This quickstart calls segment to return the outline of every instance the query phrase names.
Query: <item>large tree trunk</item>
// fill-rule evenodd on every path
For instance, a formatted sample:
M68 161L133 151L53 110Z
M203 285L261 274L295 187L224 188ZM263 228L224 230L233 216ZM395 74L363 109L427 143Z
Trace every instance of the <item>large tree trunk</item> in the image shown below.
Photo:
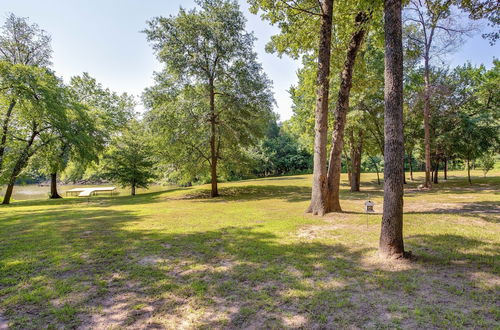
M383 214L379 247L380 255L386 258L397 258L404 257L403 230L403 172L404 148L403 125L403 62L402 39L401 0L384 0L385 60L385 107L384 128L385 142L384 159L385 163L384 170L384 195Z
M55 172L51 174L51 186L50 199L56 199L63 198L58 194L57 187L57 173Z
M131 188L131 195L134 196L136 195L136 187L135 183L132 183Z
M427 189L431 187L431 179L430 175L431 169L431 162L430 139L430 82L430 78L429 57L426 53L424 60L424 110L423 108L424 116L424 133L425 155L425 180L424 185Z
M0 173L1 173L3 166L4 153L5 153L7 137L10 119L12 114L13 109L16 103L15 101L11 101L8 108L3 121L2 128L2 134L0 140Z
M360 192L360 184L361 162L362 153L363 137L363 133L359 131L359 135L356 141L353 133L351 130L351 163L352 161L351 167L352 171L350 183L350 192Z
M211 168L211 197L215 197L219 196L218 189L217 166L218 158L216 144L216 119L217 121L215 110L215 92L214 88L213 81L210 81L210 110L211 114L210 118L211 132L210 140L211 158L210 164Z
M356 29L351 37L347 52L343 70L341 74L341 81L337 99L337 102L334 114L335 119L332 137L332 147L330 155L328 171L328 190L326 208L328 212L341 212L340 199L341 154L343 146L343 141L346 116L349 106L350 91L352 86L352 76L357 54L363 41L365 33L365 29L364 25L369 17L363 11L356 15L355 21Z
M326 213L327 175L326 163L328 124L328 105L331 46L333 0L321 0L322 13L319 39L318 62L316 88L315 132L314 151L313 180L312 185L311 202L306 212L316 215L322 215Z

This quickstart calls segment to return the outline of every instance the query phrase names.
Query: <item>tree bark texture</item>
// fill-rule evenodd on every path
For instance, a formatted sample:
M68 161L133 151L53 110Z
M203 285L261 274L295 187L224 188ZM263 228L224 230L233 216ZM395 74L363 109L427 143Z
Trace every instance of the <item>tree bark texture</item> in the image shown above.
M399 258L404 257L403 230L403 171L404 149L403 126L403 62L402 39L402 20L401 16L402 0L384 0L384 9L385 57L385 91L384 95L385 103L384 132L385 139L384 156L384 191L383 214L379 247L379 254L386 258Z
M57 187L57 173L55 172L51 174L51 186L50 199L56 199L63 198L58 194Z
M326 211L327 177L326 161L328 125L328 105L331 46L332 20L333 0L321 0L320 2L322 9L321 23L319 39L318 66L317 70L316 91L315 128L313 177L311 197L311 202L306 212L316 215L323 215Z
M364 26L368 18L367 13L361 12L356 15L355 21L356 29L351 37L343 69L341 73L340 81L341 81L334 113L334 128L332 136L332 148L330 154L328 173L328 188L326 208L326 212L341 212L340 199L341 152L342 153L344 133L346 117L349 107L349 102L350 92L352 85L352 77L357 54L362 44L366 30Z

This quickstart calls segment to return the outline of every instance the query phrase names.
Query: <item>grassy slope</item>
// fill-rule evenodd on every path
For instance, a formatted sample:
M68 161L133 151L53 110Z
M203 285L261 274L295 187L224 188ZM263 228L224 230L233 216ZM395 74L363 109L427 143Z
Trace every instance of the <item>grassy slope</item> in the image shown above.
M374 175L362 174L362 193L349 193L344 181L342 193L342 204L346 213L329 215L319 218L304 214L310 191L310 176L300 176L264 179L222 184L222 198L208 199L207 186L127 197L84 199L67 199L60 201L27 201L0 208L0 323L23 328L58 327L180 327L378 327L498 327L500 320L499 292L500 286L499 252L500 246L499 208L500 172L496 171L486 179L474 178L475 183L470 187L463 177L455 177L426 193L415 190L417 183L408 185L405 200L405 245L419 258L411 262L383 263L376 256L381 215L362 213L363 203L368 198L376 202L376 211L381 211L382 191L374 182Z

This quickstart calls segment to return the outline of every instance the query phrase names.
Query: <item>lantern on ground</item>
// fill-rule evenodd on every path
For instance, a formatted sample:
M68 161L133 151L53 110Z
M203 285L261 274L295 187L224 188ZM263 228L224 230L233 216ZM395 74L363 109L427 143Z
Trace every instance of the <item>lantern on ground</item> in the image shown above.
M368 213L374 212L374 207L375 203L369 200L364 203L365 207L365 212Z

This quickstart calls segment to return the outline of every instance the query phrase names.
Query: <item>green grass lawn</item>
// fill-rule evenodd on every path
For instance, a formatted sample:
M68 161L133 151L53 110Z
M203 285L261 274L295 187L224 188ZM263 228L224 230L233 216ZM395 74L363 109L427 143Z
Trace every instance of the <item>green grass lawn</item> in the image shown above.
M417 191L418 182L407 184L405 196L405 247L416 255L416 260L387 263L377 258L383 192L372 174L362 174L362 192L352 194L343 180L342 203L345 213L332 213L322 218L304 214L309 199L311 176L297 176L253 180L221 184L222 198L209 199L207 186L144 194L133 197L101 197L86 199L43 200L18 202L0 208L0 325L20 328L207 328L500 328L500 170L484 178L478 170L471 186L466 181L465 172L452 172L449 181L435 185L432 191ZM369 198L375 201L377 214L363 214L363 202Z

